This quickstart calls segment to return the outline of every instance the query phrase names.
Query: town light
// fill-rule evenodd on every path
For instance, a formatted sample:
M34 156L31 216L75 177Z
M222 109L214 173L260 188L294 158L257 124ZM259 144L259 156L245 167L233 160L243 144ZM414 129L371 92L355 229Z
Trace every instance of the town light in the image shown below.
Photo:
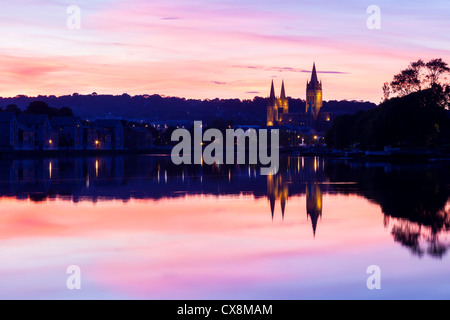
M98 139L97 141L96 139L95 144L98 145L99 143Z

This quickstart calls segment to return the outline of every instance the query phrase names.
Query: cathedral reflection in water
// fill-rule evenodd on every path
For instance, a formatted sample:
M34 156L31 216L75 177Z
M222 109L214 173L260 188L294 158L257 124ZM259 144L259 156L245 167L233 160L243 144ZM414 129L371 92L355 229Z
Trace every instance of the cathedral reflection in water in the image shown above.
M274 218L276 203L280 203L282 217L284 221L286 206L289 196L289 185L294 183L291 179L297 177L302 181L305 189L304 193L306 196L306 218L311 220L313 234L315 237L318 220L322 217L323 197L323 193L321 189L321 182L323 178L319 173L324 171L323 170L324 161L316 157L312 158L297 158L298 164L296 170L287 172L281 171L276 176L267 176L267 196L269 200L272 219ZM289 166L293 159L289 159L288 164ZM300 177L297 176L301 173Z
M285 156L280 158L280 170L276 176L261 176L256 166L223 165L217 166L177 166L172 163L169 156L127 155L117 156L20 159L0 159L0 197L37 202L58 198L74 202L85 201L95 202L109 200L151 199L155 200L198 195L235 196L250 194L256 199L268 199L268 209L273 219L279 213L284 220L285 215L297 214L289 211L289 199L304 199L306 208L306 220L311 222L313 236L315 237L324 211L324 195L341 194L361 196L380 206L385 227L390 229L393 239L418 256L428 255L441 258L450 246L449 241L443 239L450 229L450 207L449 203L450 185L450 167L445 163L418 163L402 164L356 161L310 157Z

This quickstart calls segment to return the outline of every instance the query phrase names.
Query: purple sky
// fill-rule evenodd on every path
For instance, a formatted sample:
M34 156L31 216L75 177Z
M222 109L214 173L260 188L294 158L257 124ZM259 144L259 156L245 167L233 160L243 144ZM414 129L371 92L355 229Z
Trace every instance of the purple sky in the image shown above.
M426 60L439 57L450 62L450 1L382 1L346 0L342 1L194 0L160 0L98 1L20 0L2 3L0 37L0 96L70 94L74 92L108 94L159 94L192 98L252 98L256 95L265 96L269 95L270 83L273 77L279 94L281 79L285 80L287 95L297 98L305 98L305 85L314 60L323 83L325 100L339 99L380 101L382 85L412 61L422 58ZM378 5L381 10L381 30L372 30L366 26L368 5ZM80 29L70 30L66 24L70 15L66 11L70 5L78 5L81 11Z

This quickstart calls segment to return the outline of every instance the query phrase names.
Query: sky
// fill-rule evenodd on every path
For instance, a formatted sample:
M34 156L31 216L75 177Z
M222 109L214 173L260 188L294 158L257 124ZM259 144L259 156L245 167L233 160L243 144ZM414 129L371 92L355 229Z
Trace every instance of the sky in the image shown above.
M0 15L0 96L11 97L21 94L32 96L42 95L91 94L156 94L201 99L228 98L251 99L255 96L269 96L272 78L278 94L284 79L287 96L305 99L306 84L314 61L323 84L323 100L365 100L377 103L381 100L383 83L391 81L393 76L414 60L440 58L450 63L450 2L446 0L416 1L334 0L169 0L88 0L20 0L16 1L2 1ZM371 4L380 7L380 29L369 29L366 22L374 14L366 11ZM68 28L77 22L69 8L77 5L80 13L79 28Z

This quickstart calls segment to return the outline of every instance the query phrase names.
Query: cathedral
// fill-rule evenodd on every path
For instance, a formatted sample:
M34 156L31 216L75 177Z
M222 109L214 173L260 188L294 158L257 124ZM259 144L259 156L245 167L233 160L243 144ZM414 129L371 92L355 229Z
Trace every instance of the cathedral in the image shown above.
M281 94L280 98L276 98L273 80L272 79L271 91L268 104L267 113L267 126L272 126L277 125L283 122L284 116L289 113L289 105L288 100L285 93L284 80L282 83Z
M295 125L303 124L313 128L314 124L318 117L323 104L322 97L322 82L318 80L316 68L314 62L312 71L311 80L307 81L306 90L306 107L305 105L306 114L301 115L293 113L289 113L289 103L285 91L284 80L282 83L280 98L276 98L273 80L272 81L271 90L267 110L267 126L280 126L288 124ZM304 122L300 120L304 118Z

